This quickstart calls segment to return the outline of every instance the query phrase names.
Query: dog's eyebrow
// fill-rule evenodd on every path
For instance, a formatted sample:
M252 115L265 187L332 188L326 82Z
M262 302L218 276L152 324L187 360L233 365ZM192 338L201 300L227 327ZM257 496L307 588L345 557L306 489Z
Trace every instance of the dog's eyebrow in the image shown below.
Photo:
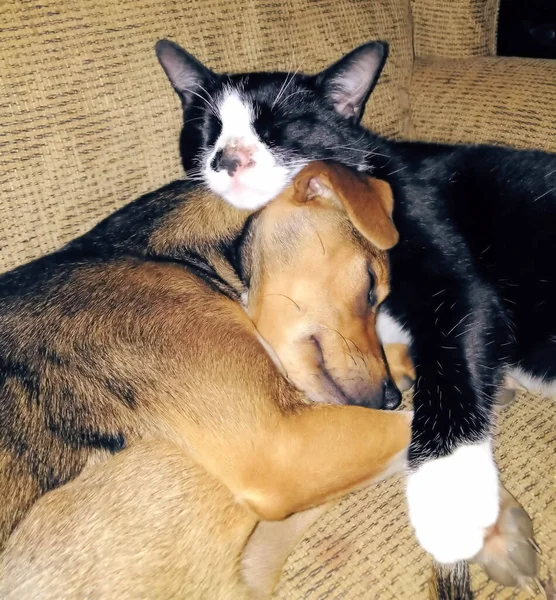
M289 218L282 221L279 226L273 227L270 239L271 245L279 250L274 255L281 264L290 264L296 257L294 250L302 240L302 236L307 220L301 211L296 211L295 218Z

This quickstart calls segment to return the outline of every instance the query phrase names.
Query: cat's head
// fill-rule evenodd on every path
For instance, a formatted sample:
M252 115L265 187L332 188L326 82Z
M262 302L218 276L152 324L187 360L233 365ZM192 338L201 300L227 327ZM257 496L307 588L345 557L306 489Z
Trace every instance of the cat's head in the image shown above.
M359 169L364 168L369 153L365 145L358 143L365 134L359 124L365 104L380 74L387 56L387 45L381 42L373 42L360 46L317 75L307 75L296 72L282 73L216 74L173 42L162 40L155 45L158 59L182 102L184 121L180 144L183 165L188 175L203 180L213 191L238 208L255 209L261 207L278 194L310 160L334 159Z

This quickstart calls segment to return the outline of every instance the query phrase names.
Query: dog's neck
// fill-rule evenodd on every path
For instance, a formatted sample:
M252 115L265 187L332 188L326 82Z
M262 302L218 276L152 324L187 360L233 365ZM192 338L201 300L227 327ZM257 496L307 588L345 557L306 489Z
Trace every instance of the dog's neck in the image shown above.
M72 260L79 260L84 257L100 256L105 258L131 256L182 264L201 278L235 300L239 300L249 285L252 256L255 252L250 234L253 211L235 209L202 185L180 181L140 198L124 207L100 223L89 232L69 243L62 251Z
M203 279L234 299L239 301L248 288L253 251L250 225L252 220L253 211L238 210L204 188L200 187L187 194L183 201L176 204L173 209L164 215L149 237L147 244L149 256L160 259L171 259L186 265Z

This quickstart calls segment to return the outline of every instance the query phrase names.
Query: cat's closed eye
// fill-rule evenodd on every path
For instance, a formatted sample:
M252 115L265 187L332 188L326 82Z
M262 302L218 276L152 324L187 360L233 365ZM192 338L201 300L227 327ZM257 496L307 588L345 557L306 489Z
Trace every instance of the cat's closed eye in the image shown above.
M293 128L300 124L304 123L307 119L307 115L297 115L293 116L273 115L272 118L266 118L261 114L254 122L254 128L260 140L270 146L275 145L279 145L287 134Z

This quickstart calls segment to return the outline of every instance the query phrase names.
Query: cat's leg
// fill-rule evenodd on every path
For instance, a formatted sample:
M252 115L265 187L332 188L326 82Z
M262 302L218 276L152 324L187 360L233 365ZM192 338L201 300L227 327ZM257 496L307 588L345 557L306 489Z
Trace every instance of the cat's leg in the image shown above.
M414 295L408 291L409 277L404 282L404 290L412 300L404 305L402 316L411 329L411 354L415 364L414 415L409 460L407 492L410 518L420 544L443 564L471 558L481 550L487 529L496 523L499 511L498 473L492 450L493 408L503 377L501 357L508 339L504 320L490 290L470 286L466 291L458 282L443 281L440 288L424 289L426 281L416 275ZM387 300L389 311L398 309ZM436 279L430 280L431 286L438 285Z
M537 561L538 548L535 542L532 522L526 511L504 487L500 484L500 512L497 522L487 530L483 548L473 560L481 566L490 578L506 586L518 586L531 589L539 586L536 576L538 566ZM384 349L391 375L398 387L404 391L402 386L412 385L415 379L415 372L409 353L409 347L402 343L385 344ZM546 381L537 382L525 373L513 371L514 377L507 373L496 397L496 405L500 408L513 401L517 393L526 389L520 380L531 385L536 383L541 391L546 391Z

